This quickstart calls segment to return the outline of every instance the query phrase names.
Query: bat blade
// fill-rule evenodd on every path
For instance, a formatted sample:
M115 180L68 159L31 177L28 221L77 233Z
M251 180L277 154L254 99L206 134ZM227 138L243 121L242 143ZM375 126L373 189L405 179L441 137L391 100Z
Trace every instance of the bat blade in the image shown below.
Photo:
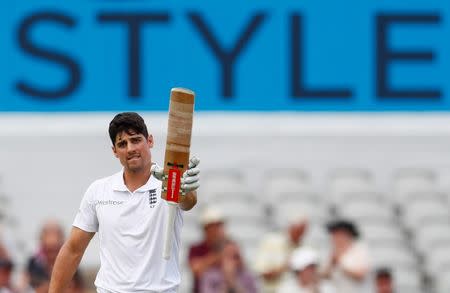
M189 90L181 88L172 88L170 98L168 127L165 156L164 171L168 178L163 181L163 198L166 199L168 206L168 217L165 231L163 257L166 259L170 259L173 244L174 224L176 214L177 204L180 198L180 191L181 177L184 171L188 168L193 117L195 93Z

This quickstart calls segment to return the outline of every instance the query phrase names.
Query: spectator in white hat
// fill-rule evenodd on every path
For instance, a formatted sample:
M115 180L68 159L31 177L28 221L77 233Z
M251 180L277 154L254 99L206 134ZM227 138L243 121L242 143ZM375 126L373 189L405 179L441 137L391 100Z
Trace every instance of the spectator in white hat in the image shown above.
M198 293L200 288L200 280L206 271L214 267L218 267L220 264L222 248L226 241L225 227L225 219L220 209L213 207L207 207L201 215L200 222L203 228L204 235L204 239L200 242L190 247L189 254L189 265L194 277L194 285L193 292Z
M308 227L308 220L305 213L301 211L298 211L287 216L287 221L283 225L284 230L280 233L271 233L265 236L261 242L258 249L254 266L255 271L258 273L262 281L261 287L263 293L273 293L278 291L278 287L282 281L285 274L288 268L288 261L293 250L301 246Z
M293 252L289 261L289 267L294 276L284 279L277 292L280 293L332 293L336 293L333 287L325 282L320 280L318 269L319 259L317 252L309 247L304 247L297 249Z

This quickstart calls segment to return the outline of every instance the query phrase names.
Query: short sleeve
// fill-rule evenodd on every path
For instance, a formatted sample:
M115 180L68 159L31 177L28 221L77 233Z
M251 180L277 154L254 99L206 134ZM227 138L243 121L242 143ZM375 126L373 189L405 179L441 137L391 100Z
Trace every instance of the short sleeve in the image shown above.
M73 226L77 227L87 232L98 232L98 220L95 205L94 197L96 188L93 183L87 190L83 197L77 214L73 223Z

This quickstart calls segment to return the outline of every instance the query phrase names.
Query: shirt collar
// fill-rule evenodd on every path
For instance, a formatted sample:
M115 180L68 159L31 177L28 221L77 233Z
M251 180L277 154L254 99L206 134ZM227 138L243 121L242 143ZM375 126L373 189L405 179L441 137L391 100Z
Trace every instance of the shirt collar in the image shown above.
M115 191L129 191L126 185L125 184L123 174L124 170L122 169L121 171L113 175L112 189ZM135 192L144 192L157 188L159 182L154 176L150 176L149 180L142 186L138 188Z

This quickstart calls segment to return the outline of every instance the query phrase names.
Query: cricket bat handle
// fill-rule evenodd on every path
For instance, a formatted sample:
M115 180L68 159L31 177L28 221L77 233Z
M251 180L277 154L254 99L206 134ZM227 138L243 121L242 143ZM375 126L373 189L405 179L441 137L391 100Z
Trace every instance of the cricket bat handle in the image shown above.
M168 202L168 215L165 234L163 253L163 258L167 260L170 259L173 242L173 236L175 217L177 209L177 204L172 202Z

